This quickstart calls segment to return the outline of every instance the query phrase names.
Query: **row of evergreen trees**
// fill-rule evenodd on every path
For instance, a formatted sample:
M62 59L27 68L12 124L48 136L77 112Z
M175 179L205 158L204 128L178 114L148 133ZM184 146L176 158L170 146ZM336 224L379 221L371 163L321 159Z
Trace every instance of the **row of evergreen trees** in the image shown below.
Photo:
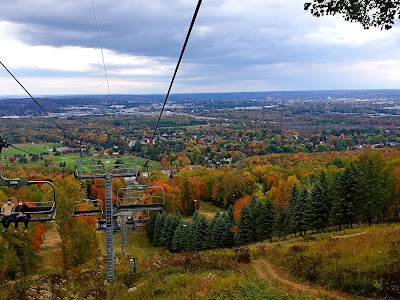
M382 161L378 158L365 156L360 158L357 164L352 163L338 173L329 181L323 171L313 185L305 185L301 189L295 184L290 191L288 204L275 206L271 201L261 201L254 197L249 206L243 204L239 221L235 223L232 205L226 213L221 214L217 212L214 218L210 223L204 216L195 215L192 223L185 222L181 216L163 213L152 219L147 226L148 237L154 245L167 247L172 251L181 251L202 250L211 248L239 246L270 239L274 236L285 238L289 235L304 234L308 231L316 232L323 231L330 226L338 226L339 231L345 225L351 227L356 223L366 223L370 225L374 222L384 221L394 216L389 216L388 211L392 211L391 206L395 205L388 192L385 172Z
M201 216L196 212L191 223L184 221L181 215L162 213L151 219L146 227L147 235L151 243L156 246L163 246L174 252L201 250L216 248L229 248L235 246L247 245L251 243L268 239L272 239L274 219L273 205L271 201L264 203L254 198L250 206L244 205L242 209L240 218L237 225L235 221L232 206L230 206L227 213L220 213L218 210L214 217L210 222L205 216Z
M366 223L370 225L374 222L384 221L390 218L388 214L389 207L393 204L385 187L384 173L378 172L379 166L373 160L369 160L362 164L357 165L352 163L343 170L337 173L333 179L329 182L324 172L321 173L318 179L309 190L305 187L299 190L297 185L293 185L289 195L289 202L287 207L280 206L276 208L276 214L275 231L277 235L284 237L289 234L302 234L310 230L314 232L323 231L329 226L337 226L340 231L343 225L351 226L356 223Z

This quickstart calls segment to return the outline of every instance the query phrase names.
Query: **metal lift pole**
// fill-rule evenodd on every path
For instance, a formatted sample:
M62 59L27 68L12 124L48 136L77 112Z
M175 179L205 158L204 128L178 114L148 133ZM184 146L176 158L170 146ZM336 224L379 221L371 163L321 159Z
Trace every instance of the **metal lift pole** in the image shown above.
M126 254L125 246L126 238L126 224L125 215L122 215L121 218L121 244L123 257L125 258Z
M106 181L105 185L106 191L106 234L107 268L107 281L110 282L114 279L114 253L113 249L114 245L113 234L114 225L113 218L112 192L112 177L110 172L106 172Z

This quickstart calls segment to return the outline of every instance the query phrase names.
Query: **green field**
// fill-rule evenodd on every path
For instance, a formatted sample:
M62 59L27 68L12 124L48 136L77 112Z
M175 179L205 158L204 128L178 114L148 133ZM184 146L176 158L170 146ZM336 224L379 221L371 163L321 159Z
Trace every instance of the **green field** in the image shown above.
M51 153L54 146L58 148L59 147L63 147L63 145L55 143L41 143L39 144L17 144L12 146L16 146L15 147L30 153L33 154L40 154L44 152L48 152ZM22 151L16 149L12 147L10 147L2 149L1 156L4 157L8 157L16 155L20 154L22 154L20 155L27 154Z
M52 162L52 165L58 165L62 162L66 164L67 167L76 167L76 160L81 160L84 162L90 162L100 160L104 162L109 162L111 163L118 159L122 160L125 163L134 163L134 158L129 155L122 155L121 157L111 156L104 156L101 158L93 156L91 157L80 157L80 153L67 154L63 154L58 156L54 156L52 151L53 147L59 148L64 146L62 144L52 143L42 143L40 144L18 144L14 145L17 149L11 147L2 149L0 162L4 164L8 164L17 166L31 166L44 165L44 160ZM15 156L16 155L26 155L28 162L26 163L19 163L18 159L13 163L11 164L8 160L9 157ZM32 162L29 156L26 152L39 155L46 152L50 155L43 155L44 159L36 162ZM153 170L157 170L160 166L159 162L151 161L150 165L151 165ZM137 165L139 166L143 165L145 158L137 158Z

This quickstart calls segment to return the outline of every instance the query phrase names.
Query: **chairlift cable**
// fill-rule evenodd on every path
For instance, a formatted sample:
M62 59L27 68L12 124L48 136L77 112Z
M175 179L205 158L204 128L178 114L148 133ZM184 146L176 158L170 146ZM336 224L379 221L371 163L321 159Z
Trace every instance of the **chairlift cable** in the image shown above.
M105 77L106 79L108 91L109 100L109 104L111 104L111 95L110 88L105 61L104 54L101 37L99 28L97 16L96 11L95 4L94 0L92 0L92 4L94 17L95 21L98 38L100 48L101 52L102 59Z
M13 146L12 144L8 144L9 146L15 149L25 153L31 156L35 156L37 154L33 154L17 147Z
M1 151L3 147L6 148L10 147L9 146L15 149L25 153L31 156L33 156L36 154L33 154L17 147L9 143L2 137L0 137L0 154L1 156Z
M22 84L12 73L0 60L0 63L4 68L13 78L23 89L31 98L42 110L52 121L64 134L71 142L72 140L72 139L70 135L56 122L55 122L54 118L50 116L50 115L42 106L29 92Z
M200 8L202 1L203 0L199 0L192 19L186 38L183 47L177 64L170 84L169 87L165 100L158 119L157 123L150 141L150 145L151 145L154 138L157 130L164 110L171 90L173 84L178 70L185 50L187 44L193 27Z

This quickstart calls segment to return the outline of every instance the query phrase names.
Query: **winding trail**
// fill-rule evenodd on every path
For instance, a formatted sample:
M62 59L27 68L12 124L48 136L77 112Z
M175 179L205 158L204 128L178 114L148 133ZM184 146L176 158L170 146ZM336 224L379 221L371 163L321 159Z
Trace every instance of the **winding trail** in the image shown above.
M382 298L370 298L346 294L336 290L331 290L324 288L320 286L298 282L294 281L288 277L277 270L272 264L267 261L262 259L258 259L253 261L253 265L254 269L259 277L265 280L270 282L274 282L284 287L291 292L296 293L301 293L305 294L313 299L324 299L351 300L370 300L372 299L377 300Z

